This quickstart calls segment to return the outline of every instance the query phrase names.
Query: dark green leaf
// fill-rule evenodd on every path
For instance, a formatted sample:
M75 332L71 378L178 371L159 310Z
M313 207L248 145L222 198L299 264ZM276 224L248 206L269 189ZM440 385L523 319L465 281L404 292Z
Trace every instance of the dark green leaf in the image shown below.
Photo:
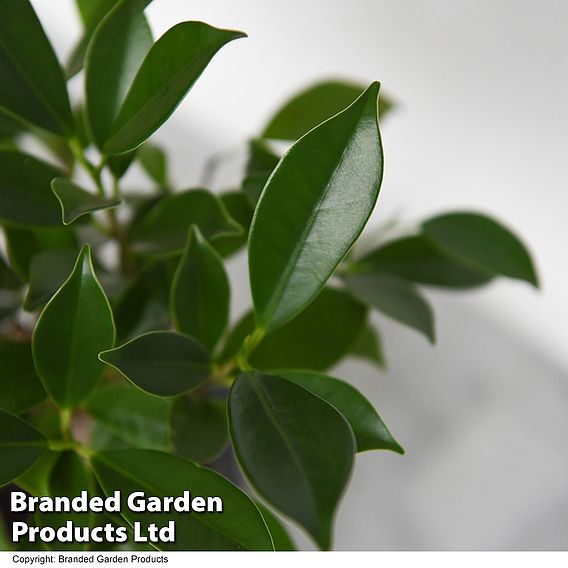
M228 444L228 432L225 403L221 401L198 398L190 394L175 400L170 419L170 427L172 442L176 453L198 463L207 463L212 461L220 455Z
M249 144L249 157L246 165L245 176L242 186L252 205L256 205L263 189L268 179L278 163L280 159L270 148L266 142L261 140L252 140Z
M151 0L122 0L102 21L94 33L86 54L85 71L86 106L89 128L94 140L99 148L103 147L111 132L116 118L144 58L152 46L152 35L143 12Z
M13 270L9 267L0 255L0 290L17 290L21 287L21 283L18 277Z
M0 137L3 147L7 142L9 140L16 135L23 129L20 123L9 115L4 112L0 111Z
M23 281L29 282L31 261L34 256L44 251L51 250L59 250L72 249L77 250L77 240L75 236L73 228L61 226L60 215L59 211L59 226L51 228L28 228L4 227L7 245L8 258L13 269Z
M141 144L166 121L202 73L209 62L221 47L232 40L246 36L241 32L217 29L201 22L183 22L168 30L151 48L137 73L122 105L104 149L108 154L121 153L134 149Z
M17 478L14 482L17 486L23 489L32 495L37 496L49 495L49 478L52 470L60 454L54 451L46 451L24 474ZM36 423L35 427L39 430ZM45 432L41 433L45 436Z
M354 270L371 267L376 270L393 273L413 282L423 284L453 288L466 288L484 285L492 279L493 273L471 263L464 258L438 245L431 239L424 235L416 235L390 242L369 253L353 266Z
M413 284L395 275L379 272L365 272L346 276L345 281L350 291L355 294L358 298L374 307L390 317L421 332L434 344L435 339L434 324L434 316L428 303Z
M381 339L376 329L368 322L367 322L356 341L351 348L349 355L355 357L368 360L380 368L384 368L386 366L385 357L383 352Z
M158 184L159 187L168 189L170 185L167 168L167 157L163 150L159 146L147 142L139 148L137 156L139 161L147 175Z
M154 330L166 329L170 327L169 296L171 285L165 265L160 262L151 265L144 269L119 298L114 307L115 321L117 329L117 341L123 342L143 333Z
M56 249L42 251L33 256L30 265L30 278L28 291L23 306L26 311L33 311L43 307L61 286L68 277L73 268L77 254L76 249Z
M108 156L107 163L113 175L117 179L119 179L126 173L133 162L137 154L137 150L123 154L117 155Z
M197 226L205 238L209 240L217 236L231 234L240 234L243 230L229 215L220 200L211 193L202 189L194 189L163 198L136 224L132 227L131 235L137 250L143 253L169 253L183 250L187 240L187 234L189 227L193 224Z
M223 513L135 513L125 510L124 515L129 522L155 523L161 527L173 520L176 525L176 543L157 543L158 547L165 550L273 550L272 542L262 516L252 501L241 491L220 475L206 468L202 468L183 458L151 450L118 450L94 455L92 462L96 475L107 495L118 489L125 496L135 491L142 491L148 496L161 497L179 495L190 488L192 496L220 496L224 503Z
M24 473L47 451L47 441L41 434L25 421L0 409L0 487L12 481Z
M83 490L90 490L90 481L81 458L73 451L65 451L60 454L51 471L48 480L48 495L55 497L63 496L72 499L79 496ZM36 513L35 518L37 526L50 526L57 529L66 525L66 521L71 521L75 527L89 527L91 514L71 511L67 512ZM82 550L86 548L86 543L81 544L75 541L68 543L56 541L45 544L49 550Z
M249 262L251 286L258 327L265 330L273 329L285 323L309 304L322 288L359 235L371 213L377 199L382 177L382 151L377 120L377 102L379 84L374 82L354 104L301 139L293 146L278 165L265 188L256 209L249 238Z
M330 549L333 517L340 498L350 477L355 449L353 433L346 420L334 407L308 391L285 379L260 373L251 372L240 374L233 385L229 397L229 422L232 441L240 464L252 484L262 497L283 513L303 526L322 549Z
M80 252L73 271L68 279L46 306L37 322L32 341L35 368L52 400L62 407L67 408L74 406L89 395L96 385L102 373L103 366L97 357L98 353L111 347L114 343L115 331L111 309L105 294L96 277L93 269L89 247L85 245Z
M404 450L394 438L371 403L356 389L344 381L311 371L299 370L279 370L274 373L303 387L332 405L349 421L356 438L358 452L377 449L384 449L404 454Z
M229 284L222 260L216 251L203 237L194 224L190 230L187 245L177 268L172 287L171 298L171 306L172 316L178 330L195 338L211 351L225 330L228 321L230 293Z
M63 175L61 171L56 168L29 155L23 154L16 150L0 149L0 193L3 197L0 201L0 219L17 224L37 226L57 226L61 224L61 214L59 206L50 189L51 180L55 177Z
M220 195L220 199L230 216L243 228L243 232L239 234L216 237L212 244L219 254L224 257L228 257L243 248L247 241L250 225L252 221L254 210L245 194L239 191L234 191L225 193Z
M129 445L140 448L151 449L168 450L170 446L168 432L168 421L170 409L170 404L166 400L153 396L148 395L139 390L128 385L108 385L95 391L88 400L86 404L86 410L99 422L103 424L119 438Z
M257 502L257 505L266 523L273 540L275 551L295 551L296 549L288 533L280 521L270 510L263 505Z
M117 4L119 0L77 0L78 9L83 23L84 31L83 35L73 50L66 65L66 72L67 78L71 78L82 69L84 62L85 54L90 40L98 25L107 13Z
M316 126L339 112L349 105L363 93L364 86L341 81L332 81L318 83L299 93L281 108L272 119L265 129L262 136L266 138L289 140L296 140ZM392 107L392 103L382 96L379 100L379 112L381 116Z
M279 368L305 368L317 370L325 370L331 367L347 354L362 331L366 318L366 308L359 302L340 290L326 287L306 310L281 328L267 335L260 343L250 358L251 365L258 369L269 370ZM233 356L244 340L254 329L254 317L250 312L237 325L231 333L223 350L222 359Z
M9 551L13 550L13 543L6 530L5 523L2 517L0 515L0 551Z
M423 225L423 231L439 245L483 270L489 271L496 275L501 275L524 280L538 288L538 278L530 254L520 239L504 226L489 217L475 213L457 212L438 216L426 221Z
M176 396L199 386L207 380L211 370L211 365L209 355L202 346L191 337L168 331L157 331L144 334L117 348L99 353L100 360L115 368L136 386L149 393L159 396Z
M0 108L22 120L57 134L66 135L72 130L72 117L63 73L52 47L44 32L29 0L4 0L0 5L0 75L2 79L2 87L0 91Z
M117 199L107 198L87 191L68 179L62 178L55 178L51 183L52 190L59 201L61 208L62 223L67 226L80 217L100 210L117 207L121 204L121 200Z
M35 372L30 344L21 342L0 342L0 408L14 414L19 414L45 399L46 394Z

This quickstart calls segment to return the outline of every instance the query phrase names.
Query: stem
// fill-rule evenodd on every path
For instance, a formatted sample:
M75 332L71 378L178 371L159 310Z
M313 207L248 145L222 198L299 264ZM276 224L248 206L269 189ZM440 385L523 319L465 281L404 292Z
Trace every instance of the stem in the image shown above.
M240 370L247 371L252 370L252 368L248 362L248 359L256 347L257 347L264 337L266 333L264 329L257 327L244 341L240 349L235 358L235 364Z
M65 442L69 442L71 439L71 427L72 413L70 409L65 408L60 410L60 430L62 437Z

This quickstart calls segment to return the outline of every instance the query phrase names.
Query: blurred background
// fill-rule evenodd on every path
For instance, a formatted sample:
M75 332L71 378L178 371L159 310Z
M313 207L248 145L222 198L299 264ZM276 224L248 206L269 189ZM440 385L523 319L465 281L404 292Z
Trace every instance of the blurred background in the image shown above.
M410 226L424 216L457 209L471 209L489 213L520 234L533 252L542 284L540 293L521 283L499 280L480 291L457 293L434 291L427 294L435 306L438 342L433 349L416 333L377 315L389 366L383 373L364 363L348 363L333 373L351 381L370 398L408 453L403 457L387 452L358 455L353 481L339 511L335 547L341 549L568 549L568 308L567 229L568 81L568 4L560 0L405 0L315 0L280 3L257 0L155 0L147 12L155 37L180 20L203 20L213 25L244 30L250 38L228 45L214 60L168 124L154 138L171 152L172 177L179 189L198 185L208 156L219 153L226 157L213 182L219 190L236 182L244 160L246 139L258 134L274 110L293 93L323 78L341 78L366 83L377 78L396 106L382 124L386 168L382 192L371 226L395 218ZM36 0L32 1L60 56L65 59L81 33L73 0ZM235 299L232 307L235 318L250 305L246 268L242 256L230 261ZM133 170L125 181L135 188L145 181ZM82 78L77 77L71 86L80 92ZM300 535L302 546L312 546Z

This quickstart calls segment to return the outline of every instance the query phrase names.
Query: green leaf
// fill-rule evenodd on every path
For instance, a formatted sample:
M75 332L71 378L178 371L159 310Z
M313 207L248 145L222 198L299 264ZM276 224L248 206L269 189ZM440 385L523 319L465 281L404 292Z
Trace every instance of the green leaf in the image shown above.
M72 129L73 122L63 73L52 47L44 32L29 0L13 0L0 2L0 75L2 79L2 87L0 91L0 108L15 117L56 134L67 135Z
M0 346L0 399L0 408L14 414L19 414L44 400L46 395L41 383L35 372L30 344L21 342L9 342L1 341Z
M59 211L59 221L58 227L40 228L29 228L3 227L6 239L8 258L12 267L22 281L29 282L30 278L30 270L32 258L42 252L49 250L59 250L72 249L77 250L78 246L73 228L61 226L60 215Z
M161 262L150 265L139 273L136 279L125 289L116 302L114 308L115 322L117 329L117 340L121 343L138 335L154 330L166 329L170 327L169 296L171 285L165 265Z
M374 364L381 369L386 367L385 357L383 352L381 339L376 329L368 322L367 322L356 341L352 346L349 353L350 356L367 360Z
M493 273L471 263L464 258L438 245L431 239L423 234L404 238L390 242L370 252L351 267L354 271L371 268L380 271L389 272L416 283L453 288L466 288L479 286L488 283L493 277Z
M0 218L8 222L24 225L41 226L57 226L61 224L61 212L56 200L50 190L51 180L55 177L63 175L60 170L31 156L18 151L4 148L0 150L0 193L3 197L0 201Z
M205 238L209 240L217 236L230 234L237 235L242 232L242 228L232 219L219 199L207 190L199 189L194 189L163 198L137 223L132 226L131 234L136 250L142 253L169 253L182 251L187 241L187 231L192 224L197 226Z
M193 337L203 344L211 352L225 330L228 321L230 294L229 284L222 260L218 254L204 238L197 227L193 225L190 230L186 247L176 271L172 286L171 297L171 311L177 330Z
M152 46L152 35L144 14L144 10L151 0L121 0L102 21L94 33L86 53L85 72L86 105L89 129L98 147L102 149L111 133L121 106L145 57Z
M260 503L256 503L266 523L273 540L275 551L295 551L296 549L287 531L276 516L266 507Z
M308 391L285 379L255 372L240 373L232 387L229 396L229 421L231 438L240 464L249 480L260 495L280 511L304 527L322 549L330 549L333 518L340 498L350 477L355 449L354 435L346 420L334 407Z
M59 202L61 207L61 211L62 221L64 225L68 225L72 223L80 217L100 210L117 207L121 204L121 199L116 199L108 198L90 193L73 182L64 178L55 178L51 183L52 190Z
M249 155L246 166L245 173L245 177L243 181L242 187L252 205L256 205L264 187L268 179L280 160L280 157L274 153L265 141L261 140L252 140L249 144Z
M48 495L55 497L67 497L71 499L80 496L81 492L90 488L90 481L81 458L73 451L64 451L59 456L50 473L48 480ZM71 521L75 527L89 527L91 514L87 512L77 512L71 511L67 512L36 513L35 518L37 526L51 526L56 530L61 527L65 526L67 521ZM57 541L50 543L45 543L47 550L83 550L87 547L87 543L82 544L75 541L68 543Z
M364 86L341 81L332 80L318 83L301 92L284 105L274 116L264 130L262 137L287 140L296 140L325 120L336 114L355 101L364 92ZM378 104L380 116L384 115L393 105L389 100L381 97Z
M357 443L357 452L380 449L390 450L404 455L404 450L394 438L371 403L356 389L344 381L311 371L301 370L279 370L274 373L289 380L290 380L331 404L345 417L352 427Z
M25 421L0 409L0 487L12 481L27 471L47 450L47 441L41 434Z
M84 60L86 51L93 34L101 21L120 0L77 0L77 5L84 29L84 33L69 57L66 67L66 74L68 79L72 77L83 68Z
M51 472L60 454L59 452L51 451L46 451L24 474L17 478L14 482L17 486L23 489L32 495L37 496L49 495L49 480ZM59 427L59 421L57 418L57 427ZM40 429L36 424L36 429ZM45 432L40 432L45 436ZM57 412L53 411L54 415Z
M161 497L179 495L190 488L192 496L220 496L225 506L222 513L133 513L128 509L123 512L129 522L139 521L143 524L155 523L159 526L165 526L170 521L174 521L176 526L176 543L155 543L162 550L273 550L272 542L262 516L250 498L220 475L180 457L150 450L117 450L96 454L91 461L98 479L107 495L118 489L124 496L136 491L142 491L148 496Z
M43 307L61 286L68 277L73 268L77 254L75 249L57 249L42 251L33 256L30 263L30 278L28 291L23 306L26 311L34 311Z
M212 243L215 249L223 257L227 257L235 253L246 245L254 210L245 194L239 191L233 191L221 194L220 199L231 218L235 220L242 228L243 232L239 234L216 236Z
M21 283L18 277L13 270L9 267L0 255L0 290L10 290L12 291L17 290L21 287Z
M159 187L169 189L170 185L168 174L167 161L167 157L163 149L156 145L147 142L140 147L137 154L139 161L147 175L158 184Z
M348 353L361 332L365 323L367 312L365 306L341 290L326 287L306 310L281 328L265 336L253 352L249 360L254 368L265 370L281 368L305 368L317 370L325 370L333 366ZM254 316L250 312L238 323L228 338L221 357L223 361L235 354L246 337L254 331Z
M228 444L228 430L225 405L224 401L210 400L194 397L190 394L174 400L170 420L170 427L171 437L175 453L198 463L207 463L212 461L222 453Z
M100 360L116 369L137 387L151 394L159 396L176 396L198 387L206 381L211 371L211 365L209 355L201 345L191 337L173 332L167 331L157 331L144 334L117 348L102 352L99 356Z
M538 278L532 261L529 252L519 238L508 229L496 221L486 216L474 213L458 212L438 216L424 222L423 231L439 245L451 253L456 254L483 270L489 271L496 275L501 275L524 280L538 288Z
M85 408L97 421L101 423L127 444L138 448L155 449L167 451L170 447L168 431L168 422L170 410L170 404L166 400L148 395L137 389L128 385L109 385L102 388L97 389L86 402Z
M96 385L102 373L103 366L97 357L98 353L111 347L114 343L115 331L111 309L105 294L94 273L89 246L85 245L80 252L71 275L44 309L35 327L32 342L35 367L51 399L61 407L68 408L76 405L89 395Z
M119 179L127 172L134 160L137 155L137 150L123 154L108 156L107 163L113 175L117 179Z
M377 199L381 182L383 157L377 120L377 102L379 83L373 83L357 101L343 112L321 125L299 140L282 159L265 187L256 209L249 238L249 264L251 287L258 327L265 330L274 329L289 320L314 299L358 237L371 213Z
M433 313L427 301L419 292L413 284L395 275L379 272L366 272L346 276L345 281L350 291L362 301L369 304L386 315L418 331L426 336L431 343L435 343L434 318Z
M141 144L166 121L197 80L217 51L228 42L246 36L241 32L218 29L201 22L183 22L170 29L152 46L134 79L113 126L109 137L104 147L106 153L122 153L133 149Z

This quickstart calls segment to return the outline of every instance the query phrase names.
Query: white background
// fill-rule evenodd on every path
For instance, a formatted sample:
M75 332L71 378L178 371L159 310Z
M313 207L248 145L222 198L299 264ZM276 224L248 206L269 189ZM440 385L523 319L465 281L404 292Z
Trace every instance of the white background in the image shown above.
M339 512L336 547L349 549L562 548L568 547L568 306L566 257L568 204L566 181L568 106L568 3L554 0L326 0L274 2L263 0L156 0L147 12L156 37L177 21L192 19L246 31L250 37L224 47L157 139L172 151L174 178L180 188L197 184L206 155L228 149L237 156L239 143L258 132L278 104L297 89L324 77L345 77L367 83L377 78L399 106L382 124L387 168L374 223L396 216L411 223L422 216L462 207L490 212L523 236L535 256L544 289L538 293L523 284L504 281L470 294L429 293L437 311L438 345L433 349L412 332L378 317L385 341L390 370L380 374L365 364L347 364L335 373L353 381L371 398L408 452L405 457L378 453L359 456L353 482ZM79 24L71 0L33 0L60 55L65 55L79 35ZM246 272L240 260L231 265L236 291L235 314L247 308ZM81 91L80 79L74 81L73 90Z

